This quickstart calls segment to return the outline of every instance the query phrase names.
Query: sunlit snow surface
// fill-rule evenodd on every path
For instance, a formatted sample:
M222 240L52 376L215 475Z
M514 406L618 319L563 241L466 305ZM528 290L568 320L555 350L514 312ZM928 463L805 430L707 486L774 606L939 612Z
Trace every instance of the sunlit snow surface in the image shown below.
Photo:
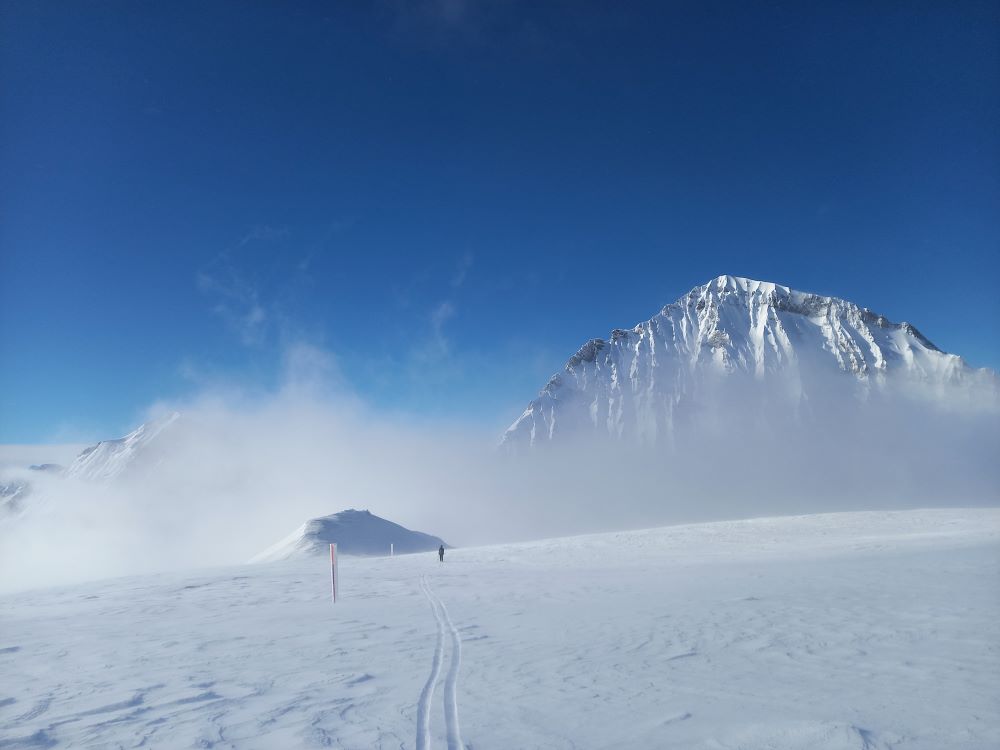
M326 558L117 580L0 596L0 747L173 748L441 747L500 748L1000 748L1000 509L854 513L681 526L448 552L442 565L433 554L379 559L342 559L340 602L331 604Z

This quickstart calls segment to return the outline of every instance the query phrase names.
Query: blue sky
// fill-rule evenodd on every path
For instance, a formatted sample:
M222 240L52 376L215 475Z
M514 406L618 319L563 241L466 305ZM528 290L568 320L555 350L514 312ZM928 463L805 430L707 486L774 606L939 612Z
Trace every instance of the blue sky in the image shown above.
M932 341L980 366L1000 367L1000 140L1000 16L995 3L633 3L440 1L423 3L4 3L0 21L0 443L22 443L110 436L130 427L148 405L225 382L266 390L276 386L288 348L304 343L333 353L343 381L377 409L500 431L585 339L643 320L697 284L726 272L847 298L918 326Z

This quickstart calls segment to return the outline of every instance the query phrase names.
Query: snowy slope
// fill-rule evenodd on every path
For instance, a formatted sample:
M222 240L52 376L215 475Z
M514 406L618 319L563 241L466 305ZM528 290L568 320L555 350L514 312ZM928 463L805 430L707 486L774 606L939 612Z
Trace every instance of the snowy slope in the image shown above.
M310 557L270 564L122 579L0 597L0 747L341 748L660 748L668 750L984 750L1000 746L995 677L1000 671L1000 509L849 513L691 525L452 551L441 565L434 555L342 560L340 601L330 604L327 560Z
M26 469L5 467L0 475L0 522L14 518L20 515L30 503L31 496L36 492L36 477L61 477L64 473L64 468L56 464L47 463L31 465Z
M122 438L103 441L84 450L67 468L65 474L70 477L91 480L110 480L119 476L135 464L156 438L165 430L175 423L180 415L175 412L162 418L145 423L135 430Z
M330 543L337 543L341 555L384 556L389 554L391 544L396 555L436 550L445 543L437 537L411 530L363 510L350 509L338 513L308 521L288 536L251 559L250 563L279 561L292 557L322 554L328 554Z
M42 506L48 505L52 496L68 489L49 482L48 491L37 491L45 479L109 483L121 477L134 474L137 469L154 466L159 459L157 454L158 438L176 424L180 415L175 412L146 423L124 437L99 442L80 451L67 467L52 463L41 463L23 467L12 462L0 467L0 526L11 521L16 522L27 513L35 512Z
M845 300L798 292L778 284L722 275L663 308L655 317L630 329L613 329L608 339L593 339L582 346L503 435L502 445L514 449L545 443L582 431L649 443L670 437L697 408L708 387L741 375L751 380L777 383L789 406L819 394L830 381L819 378L851 375L860 389L901 388L910 382L928 386L974 387L996 406L1000 385L994 372L972 369L958 356L942 352L909 323L892 323L882 316Z
M24 500L31 493L31 487L29 483L22 479L13 478L15 479L0 480L0 519L5 514L13 514L19 512L22 508Z

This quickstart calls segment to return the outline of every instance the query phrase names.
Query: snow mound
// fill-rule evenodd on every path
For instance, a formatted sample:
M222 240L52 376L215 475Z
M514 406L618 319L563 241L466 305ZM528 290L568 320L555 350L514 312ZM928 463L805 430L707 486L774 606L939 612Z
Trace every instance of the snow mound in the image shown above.
M331 515L309 520L290 535L251 559L250 563L272 562L289 558L320 554L327 554L331 543L336 543L340 554L358 556L387 556L392 544L395 553L404 554L437 550L440 545L448 546L440 538L412 530L372 514L367 510L350 509Z

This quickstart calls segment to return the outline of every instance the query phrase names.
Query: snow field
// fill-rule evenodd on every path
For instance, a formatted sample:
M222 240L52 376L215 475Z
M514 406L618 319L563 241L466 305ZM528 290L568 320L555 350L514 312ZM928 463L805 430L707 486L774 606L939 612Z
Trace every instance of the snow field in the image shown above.
M650 748L986 749L1000 746L1000 586L1000 510L982 509L837 514L703 524L450 551L441 565L433 554L380 559L342 558L341 602L330 604L327 558L111 580L0 597L0 748L72 747L237 748L343 747L354 748Z

